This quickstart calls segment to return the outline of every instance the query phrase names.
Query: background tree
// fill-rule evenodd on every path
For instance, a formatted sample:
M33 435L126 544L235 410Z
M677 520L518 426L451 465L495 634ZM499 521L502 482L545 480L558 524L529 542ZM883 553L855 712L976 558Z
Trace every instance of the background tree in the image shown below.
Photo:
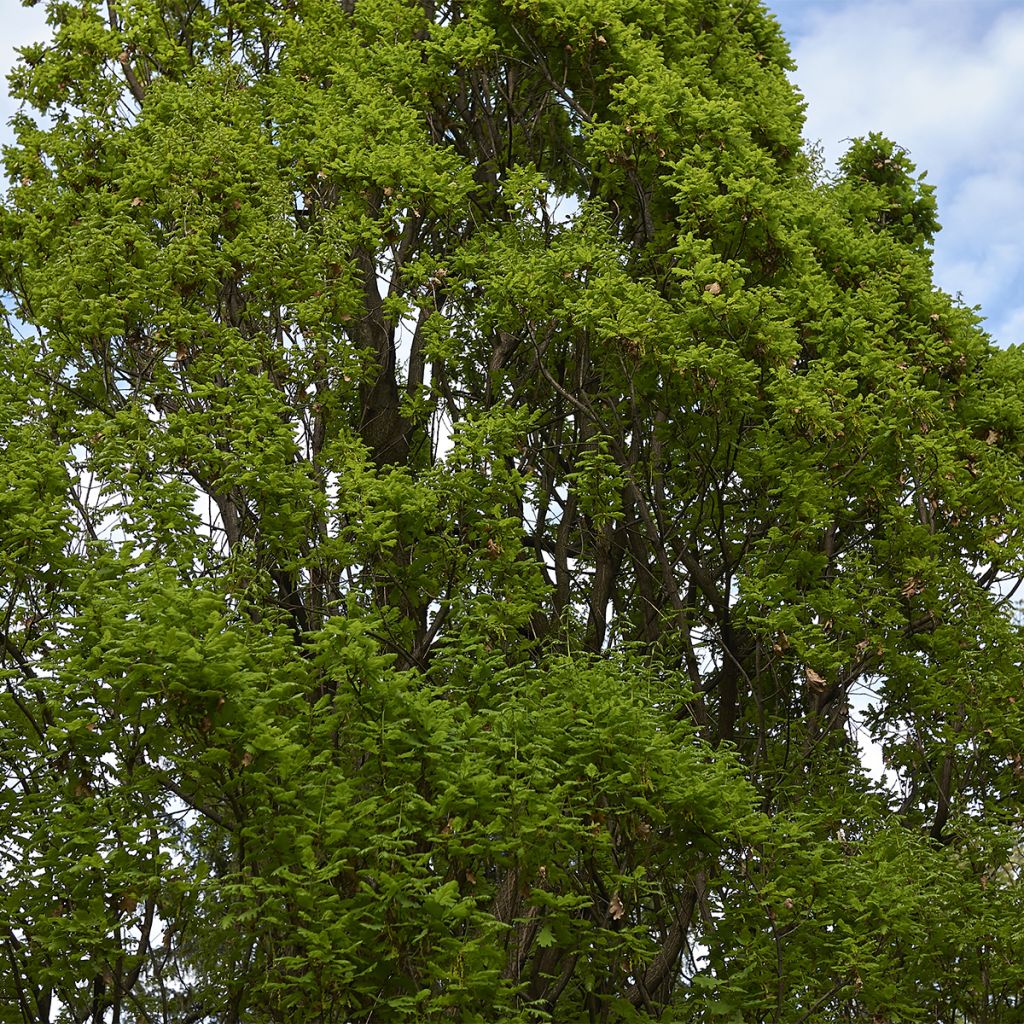
M321 1022L388 1021L1017 1022L1024 983L1020 930L1021 631L1012 594L1022 571L1024 368L1019 350L995 350L974 313L932 287L929 245L938 227L933 196L900 148L878 135L854 142L836 177L822 180L801 148L801 106L777 24L748 0L470 0L440 4L392 0L50 0L51 43L25 49L11 82L23 104L5 160L10 185L0 219L1 275L11 305L0 380L3 729L0 1021ZM858 729L883 751L885 779L864 771Z

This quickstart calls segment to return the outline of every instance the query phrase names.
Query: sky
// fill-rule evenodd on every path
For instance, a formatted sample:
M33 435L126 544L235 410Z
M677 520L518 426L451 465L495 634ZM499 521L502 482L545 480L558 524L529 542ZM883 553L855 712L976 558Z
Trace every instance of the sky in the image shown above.
M971 305L981 305L987 331L1002 345L1024 343L1024 0L769 0L789 42L798 68L791 76L807 101L805 138L822 143L830 164L844 151L844 140L878 130L908 150L911 158L937 188L941 229L934 251L936 284Z
M1024 0L769 0L790 44L798 67L791 77L807 101L806 139L821 142L830 164L843 152L843 140L879 130L904 147L937 190L942 226L934 254L937 285L971 305L981 305L986 328L1000 344L1024 343L1024 114ZM42 5L26 10L15 0L0 0L3 28L0 38L0 72L6 73L13 58L13 49L46 33ZM0 88L0 142L9 140L8 120L15 106Z

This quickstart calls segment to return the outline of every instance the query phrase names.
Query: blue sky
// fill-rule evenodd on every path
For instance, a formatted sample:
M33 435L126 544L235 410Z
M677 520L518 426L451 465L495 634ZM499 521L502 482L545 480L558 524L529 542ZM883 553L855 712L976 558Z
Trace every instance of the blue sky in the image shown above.
M769 4L788 38L798 67L792 78L807 99L806 138L821 141L831 162L845 149L842 140L879 130L906 148L919 168L936 187L942 230L935 244L935 274L938 285L972 305L981 304L987 329L1001 345L1024 343L1024 1L1011 0L773 0Z
M936 283L972 305L981 304L987 328L1001 344L1024 342L1024 0L769 0L789 41L799 68L792 77L808 101L806 138L821 141L831 162L843 151L843 139L880 130L909 150L913 159L937 187L942 231L935 246ZM13 47L37 39L45 30L42 8L22 9L16 0L0 0L4 16L0 72L10 67ZM14 108L4 93L0 98L0 140L8 137L6 123Z

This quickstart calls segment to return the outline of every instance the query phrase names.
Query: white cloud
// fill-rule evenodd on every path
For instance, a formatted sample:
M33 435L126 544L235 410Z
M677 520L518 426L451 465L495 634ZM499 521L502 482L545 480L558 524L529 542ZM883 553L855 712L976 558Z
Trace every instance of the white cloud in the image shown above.
M1024 303L1007 310L999 322L989 326L995 337L1007 344L1024 344ZM1018 290L1017 294L1024 299L1024 290Z
M792 41L798 68L795 78L809 98L807 135L821 139L832 155L842 150L840 139L880 129L937 167L952 163L976 167L989 165L993 138L1024 140L1024 124L1016 115L1024 101L1024 7L1004 8L988 23L980 24L982 7L918 0L875 0L867 3L822 7L806 32Z
M958 0L875 0L842 2L771 0L799 67L793 77L808 101L806 138L822 141L828 160L835 160L845 147L842 140L879 130L909 150L914 161L937 187L942 230L935 249L936 281L952 294L961 291L968 304L982 304L1000 341L1008 342L1020 339L1020 323L1013 318L1024 281L1024 245L1018 239L1024 219L1024 77L1024 5ZM1012 326L1016 333L1008 337L1001 332Z
M15 59L14 49L48 36L48 28L46 24L45 7L41 4L31 8L22 7L16 0L6 0L3 21L4 41L0 48L0 67L5 71L9 69Z
M9 122L18 105L8 95L6 77L17 59L16 48L47 38L49 34L43 7L27 8L14 5L13 0L4 0L3 41L0 45L0 107L0 143L7 143L10 139Z
M1024 341L1023 325L1014 313L1024 297L1024 236L1021 231L1024 220L1024 168L1019 161L1007 156L1004 167L965 173L950 180L941 209L943 229L935 255L936 277L950 292L960 290L970 304L980 304L990 319L988 328L1003 344Z
M991 312L990 308L1015 281L1024 252L1024 245L1004 244L974 245L968 252L952 251L948 245L942 247L935 256L935 274L939 282L955 282L955 289L945 289L953 294L963 293L964 301L972 305L981 304L985 310Z
M1019 154L1007 154L999 166L965 173L958 185L955 196L944 204L944 224L957 232L973 229L999 241L1016 240L1020 234L1020 222L1011 215L1024 210L1024 161Z

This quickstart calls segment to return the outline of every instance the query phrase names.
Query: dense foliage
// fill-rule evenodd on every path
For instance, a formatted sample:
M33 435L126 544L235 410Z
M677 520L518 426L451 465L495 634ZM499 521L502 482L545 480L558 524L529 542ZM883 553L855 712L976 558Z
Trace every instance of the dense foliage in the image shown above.
M20 100L0 222L0 284L9 307L0 381L0 761L0 1022L409 1022L413 1021L1014 1022L1024 1011L1023 899L1018 877L1024 742L1021 624L1011 592L1024 567L1024 358L991 345L974 312L932 287L930 258L937 204L902 149L878 135L856 141L831 177L801 147L801 106L778 25L751 0L48 0L52 42L26 48L11 83ZM863 750L881 751L886 775L863 768Z

